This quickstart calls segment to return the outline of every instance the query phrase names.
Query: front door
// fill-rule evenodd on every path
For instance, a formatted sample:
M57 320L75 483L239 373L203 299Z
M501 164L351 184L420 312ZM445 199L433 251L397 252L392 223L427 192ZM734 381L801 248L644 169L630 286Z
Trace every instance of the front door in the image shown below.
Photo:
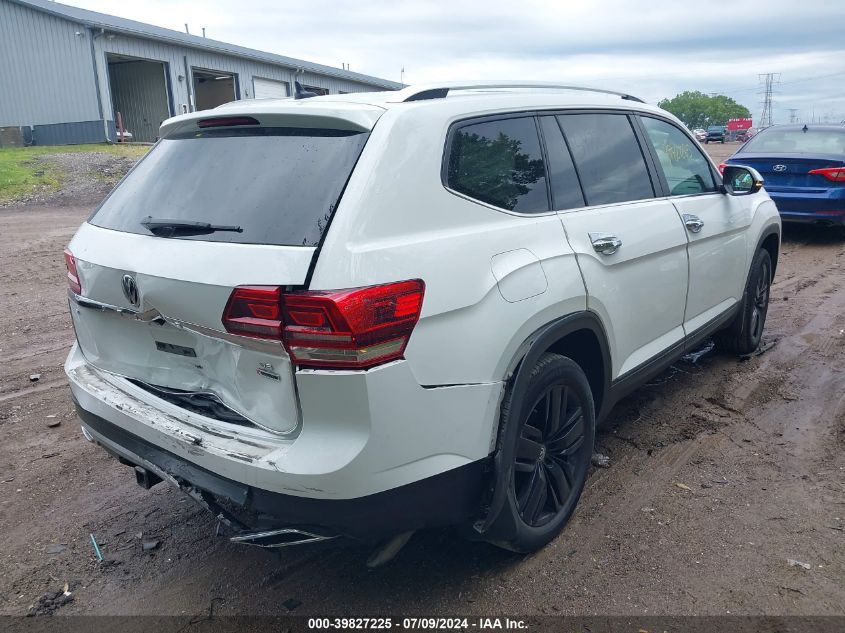
M741 299L748 269L746 235L751 219L750 202L740 197L724 194L718 188L711 165L696 142L673 123L654 117L641 115L640 119L663 177L663 185L687 232L689 259L689 289L684 320L685 334L691 334L726 312Z
M676 349L683 344L683 320L687 286L687 241L684 228L671 202L657 197L653 183L631 119L623 113L597 112L540 117L548 154L553 198L571 246L576 253L587 291L587 307L598 314L605 325L612 350L613 380L623 376L668 349ZM585 206L580 208L566 197L580 184ZM558 199L568 200L568 204L559 204Z

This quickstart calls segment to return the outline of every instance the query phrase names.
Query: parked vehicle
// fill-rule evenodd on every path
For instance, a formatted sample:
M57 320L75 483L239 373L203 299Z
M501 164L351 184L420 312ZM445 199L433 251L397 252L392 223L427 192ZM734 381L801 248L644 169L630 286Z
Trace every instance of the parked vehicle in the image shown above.
M701 141L705 141L707 135L706 130L699 128L693 130L693 134L696 139L697 140L701 142Z
M739 131L735 139L740 142L746 142L754 136L755 131L752 127L748 129Z
M754 169L730 165L723 178L684 126L670 114L622 93L530 83L483 82L412 87L393 92L239 103L166 120L159 142L78 230L66 253L70 308L77 339L64 365L86 436L133 468L141 486L169 481L226 519L237 542L276 546L342 537L372 540L431 526L458 525L470 536L524 553L542 547L559 533L575 508L588 474L596 428L618 400L714 333L726 349L748 354L760 344L779 250L780 220Z
M708 126L706 136L705 143L713 142L717 142L724 143L725 139L726 130L725 126Z
M845 125L804 125L798 124L773 126L761 131L735 153L723 166L739 164L752 166L764 176L766 190L776 204L784 221L844 225L845 221Z

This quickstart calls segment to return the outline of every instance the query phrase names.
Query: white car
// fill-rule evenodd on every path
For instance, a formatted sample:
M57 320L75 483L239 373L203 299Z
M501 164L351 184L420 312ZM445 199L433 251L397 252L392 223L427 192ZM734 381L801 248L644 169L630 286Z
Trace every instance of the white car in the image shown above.
M695 128L692 132L696 140L701 141L705 141L707 134L706 130L699 128Z
M238 542L275 546L341 537L376 540L431 526L456 525L477 538L522 552L537 550L556 536L570 517L585 483L597 428L616 401L714 333L730 350L749 353L760 343L780 244L780 217L754 169L729 165L723 178L677 118L626 94L549 84L479 82L430 85L389 92L241 102L169 119L161 126L161 139L80 228L66 251L71 312L77 338L65 367L86 436L135 469L138 482L147 487L167 479L226 519Z

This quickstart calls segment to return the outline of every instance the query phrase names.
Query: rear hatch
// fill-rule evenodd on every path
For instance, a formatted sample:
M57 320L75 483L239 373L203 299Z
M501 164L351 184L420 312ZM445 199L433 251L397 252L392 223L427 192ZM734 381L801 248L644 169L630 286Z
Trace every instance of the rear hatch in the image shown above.
M281 343L228 334L221 322L233 289L238 286L303 287L319 244L381 108L346 104L289 104L273 112L249 112L247 116L234 115L229 108L179 117L164 123L162 138L83 225L68 247L82 288L71 292L71 312L80 348L91 365L121 376L174 405L226 423L255 425L281 434L295 429L299 420L292 365Z

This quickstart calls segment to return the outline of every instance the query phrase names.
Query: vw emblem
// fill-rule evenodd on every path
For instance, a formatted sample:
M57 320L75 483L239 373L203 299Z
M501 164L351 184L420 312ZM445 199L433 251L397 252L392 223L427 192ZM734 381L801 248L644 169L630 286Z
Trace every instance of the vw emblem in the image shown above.
M128 274L123 276L122 283L123 293L126 298L133 306L138 307L140 302L138 288L134 277Z
M773 166L773 171L778 172L783 172L787 170L787 166L782 164L777 164Z

